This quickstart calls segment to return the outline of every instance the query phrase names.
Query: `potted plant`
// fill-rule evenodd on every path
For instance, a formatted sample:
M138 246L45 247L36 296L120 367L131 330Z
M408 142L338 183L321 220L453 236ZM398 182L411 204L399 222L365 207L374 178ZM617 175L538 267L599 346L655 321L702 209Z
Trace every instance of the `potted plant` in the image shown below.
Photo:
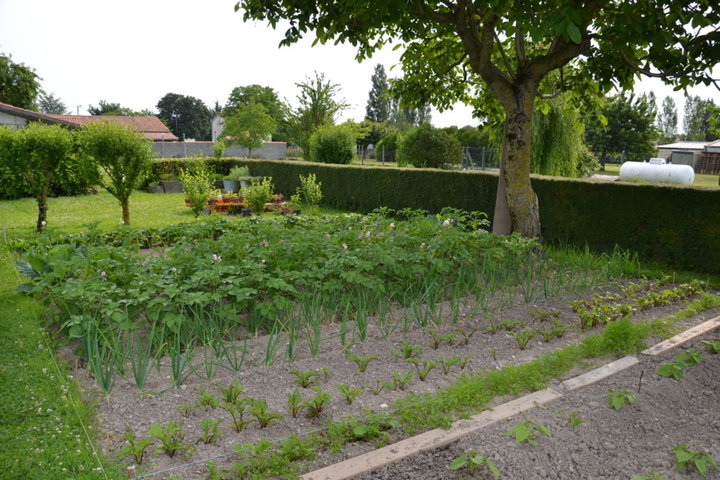
M263 212L265 204L269 202L272 198L274 188L271 177L264 177L262 181L256 183L248 187L243 187L241 191L241 195L249 206L252 207L253 212L258 215Z
M223 178L223 189L227 191L237 192L241 186L247 186L245 185L241 185L242 179L249 177L249 168L246 166L237 166L232 168L227 176Z

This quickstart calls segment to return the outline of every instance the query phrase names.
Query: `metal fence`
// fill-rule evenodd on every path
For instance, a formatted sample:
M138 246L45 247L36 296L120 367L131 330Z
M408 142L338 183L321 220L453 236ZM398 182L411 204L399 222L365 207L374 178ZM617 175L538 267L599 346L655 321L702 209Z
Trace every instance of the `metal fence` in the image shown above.
M495 171L499 170L500 164L500 158L495 149L493 149L486 147L471 147L467 146L463 148L464 154L463 165L463 169L470 170L491 170Z

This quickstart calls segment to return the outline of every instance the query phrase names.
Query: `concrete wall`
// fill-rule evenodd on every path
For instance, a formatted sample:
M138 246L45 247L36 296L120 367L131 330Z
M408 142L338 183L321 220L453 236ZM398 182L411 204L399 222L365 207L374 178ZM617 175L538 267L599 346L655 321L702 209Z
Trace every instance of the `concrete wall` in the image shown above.
M181 158L196 155L213 156L213 142L154 142L153 147L156 158ZM252 156L271 160L278 160L286 157L287 147L287 142L266 142L263 147L252 151ZM248 149L234 145L226 149L224 156L235 157L244 157L248 156Z
M8 125L12 126L16 130L21 128L27 125L28 121L24 118L6 113L0 111L0 125Z

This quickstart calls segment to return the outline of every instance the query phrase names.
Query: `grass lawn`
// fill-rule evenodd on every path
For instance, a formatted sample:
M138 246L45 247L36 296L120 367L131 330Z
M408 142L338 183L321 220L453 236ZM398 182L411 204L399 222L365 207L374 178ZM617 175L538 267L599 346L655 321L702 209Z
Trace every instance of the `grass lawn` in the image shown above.
M696 174L693 186L714 187L720 189L720 186L718 182L718 175ZM620 165L614 164L606 164L605 170L598 170L592 173L595 174L618 176L620 171Z

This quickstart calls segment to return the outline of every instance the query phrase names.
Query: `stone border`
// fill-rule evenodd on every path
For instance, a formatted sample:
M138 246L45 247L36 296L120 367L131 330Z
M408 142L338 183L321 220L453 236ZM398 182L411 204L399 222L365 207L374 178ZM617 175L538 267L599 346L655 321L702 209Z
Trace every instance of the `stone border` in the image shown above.
M302 475L302 480L346 480L414 455L445 446L472 432L536 407L541 406L563 397L563 394L551 388L547 388L521 397L483 412L468 419L455 422L450 430L435 429L306 474ZM562 391L569 392L596 382L639 363L638 357L627 356L562 382L559 387ZM657 355L720 326L720 315L640 352L645 355Z

